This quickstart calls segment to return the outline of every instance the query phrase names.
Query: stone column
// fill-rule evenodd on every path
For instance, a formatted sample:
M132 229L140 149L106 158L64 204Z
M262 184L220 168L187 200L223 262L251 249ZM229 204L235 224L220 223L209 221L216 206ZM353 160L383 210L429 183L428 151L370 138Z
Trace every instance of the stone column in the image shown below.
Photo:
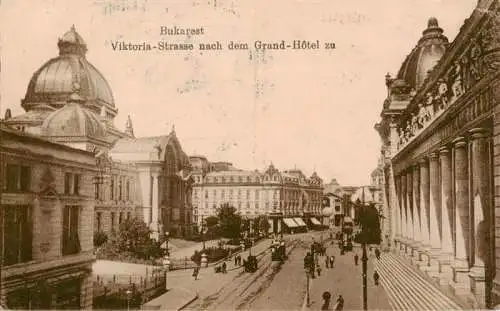
M477 299L483 304L485 303L485 278L486 264L489 254L489 231L491 219L490 218L490 160L488 144L488 131L485 129L478 128L472 130L471 161L472 192L470 192L473 197L473 203L471 213L472 226L471 227L471 236L473 248L471 248L473 255L473 266L470 273L473 285L473 291Z
M407 194L406 198L407 202L407 217L408 221L407 224L409 239L409 243L411 247L415 242L414 237L414 233L413 204L413 172L411 167L408 169L406 177L407 181ZM414 254L412 246L411 251L411 256L415 255Z
M451 158L450 150L446 147L440 148L441 188L441 225L442 231L441 243L440 270L440 284L448 284L452 277L451 265L453 261L453 252L452 225L453 206L452 205L452 181Z
M413 200L413 230L414 234L415 248L418 250L421 246L422 239L421 238L420 211L420 169L418 164L413 167L413 196L412 194Z
M454 272L453 287L457 294L464 294L469 292L470 288L470 284L468 276L469 270L468 259L469 227L469 192L468 161L466 146L466 141L462 136L453 141L455 153L454 160L455 194L455 248L456 248L453 268Z
M429 262L433 269L437 271L439 266L438 258L441 252L441 232L440 228L441 210L441 198L440 194L439 171L439 158L437 153L434 153L429 156L429 220L430 244L430 256L431 258Z
M158 173L154 172L152 174L152 207L151 205L152 221L151 228L153 232L153 237L157 239L158 239L159 230L159 206L158 201L159 197L158 190Z
M408 239L408 231L407 227L408 221L407 214L407 203L406 199L407 193L407 184L406 173L402 171L401 178L401 215L402 231L403 243L406 243Z
M420 210L421 232L421 239L422 241L421 250L427 254L430 248L429 217L430 192L429 183L429 168L427 159L421 159L419 163L420 165Z

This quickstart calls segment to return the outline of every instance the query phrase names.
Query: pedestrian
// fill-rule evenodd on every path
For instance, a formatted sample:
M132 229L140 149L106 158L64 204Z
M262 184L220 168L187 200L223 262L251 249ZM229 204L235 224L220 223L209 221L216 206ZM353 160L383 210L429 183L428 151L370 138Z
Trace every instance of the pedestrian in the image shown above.
M238 258L237 254L234 258L234 264L236 267L238 262Z
M377 271L375 271L373 275L375 285L377 285L378 287L379 283L379 279L380 277Z
M354 259L356 267L358 264L359 258L358 254L355 254Z
M222 267L222 273L227 273L227 267L226 262L223 262Z
M380 251L377 247L377 249L375 249L375 254L377 259L380 260Z
M322 304L321 310L329 310L329 307L331 296L330 292L326 291L325 291L322 296L322 297L324 301L323 306Z
M326 256L325 259L325 266L327 270L329 267L329 259L330 261L329 256Z
M199 273L200 266L199 268L199 266L195 266L197 267L194 267L193 273L192 275L195 279L196 281Z
M317 273L319 277L321 274L321 270L322 270L319 264L317 266Z
M331 256L330 257L330 268L334 268L334 266L335 256L333 255Z
M337 299L337 303L335 309L336 311L340 311L343 310L344 300L342 296L343 295L339 295Z

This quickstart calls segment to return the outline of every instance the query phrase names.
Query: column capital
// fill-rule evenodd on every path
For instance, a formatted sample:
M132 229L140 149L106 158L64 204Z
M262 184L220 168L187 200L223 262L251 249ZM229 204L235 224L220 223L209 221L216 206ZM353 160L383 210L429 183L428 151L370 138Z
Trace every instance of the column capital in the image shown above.
M487 128L475 128L468 131L471 133L472 137L473 140L478 139L485 138L489 136L490 132Z
M420 166L424 166L428 164L428 159L424 157L424 158L419 159L418 163L419 163Z
M429 161L436 160L438 160L439 156L439 152L435 151L437 152L430 153L428 156Z
M439 149L439 154L442 155L447 154L451 151L450 150L447 146L444 146Z
M413 170L419 170L420 168L420 161L416 161L412 166Z
M464 137L460 136L461 137L458 137L452 141L453 144L455 148L459 148L467 146L466 145L466 139Z

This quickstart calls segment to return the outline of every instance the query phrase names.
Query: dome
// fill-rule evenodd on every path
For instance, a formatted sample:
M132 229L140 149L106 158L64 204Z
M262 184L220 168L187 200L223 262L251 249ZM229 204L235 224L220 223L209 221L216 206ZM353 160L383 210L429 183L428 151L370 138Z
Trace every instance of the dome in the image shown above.
M410 86L416 90L420 88L426 78L429 71L434 67L444 54L448 43L447 37L443 35L443 30L439 27L437 19L432 16L428 21L428 25L419 41L417 45L406 58L401 67L397 75L397 79L402 79L407 82Z
M88 62L85 56L87 50L85 42L73 27L58 40L59 56L48 61L39 69L34 73L29 83L25 97L22 102L23 107L27 112L35 105L42 103L46 103L58 109L67 102L73 90L72 89L73 84L78 83L81 88L79 93L86 101L85 105L89 108L97 112L101 110L102 106L108 106L113 116L116 115L114 101L111 89L105 78L92 64Z
M62 108L50 114L45 120L42 125L41 130L42 135L46 136L55 137L105 137L106 131L104 126L97 115L85 108L79 103L75 102L71 102ZM75 101L74 94L71 99Z

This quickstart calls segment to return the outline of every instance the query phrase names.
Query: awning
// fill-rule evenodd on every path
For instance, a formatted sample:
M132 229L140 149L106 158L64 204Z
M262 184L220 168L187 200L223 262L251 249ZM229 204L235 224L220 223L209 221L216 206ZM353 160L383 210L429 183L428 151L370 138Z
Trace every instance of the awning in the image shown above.
M311 219L310 217L311 222L315 225L321 225L321 224L316 218L312 217Z
M290 228L294 228L298 226L296 222L291 218L283 218L283 220L286 226Z
M306 226L306 223L300 218L293 218L298 225L299 226Z

